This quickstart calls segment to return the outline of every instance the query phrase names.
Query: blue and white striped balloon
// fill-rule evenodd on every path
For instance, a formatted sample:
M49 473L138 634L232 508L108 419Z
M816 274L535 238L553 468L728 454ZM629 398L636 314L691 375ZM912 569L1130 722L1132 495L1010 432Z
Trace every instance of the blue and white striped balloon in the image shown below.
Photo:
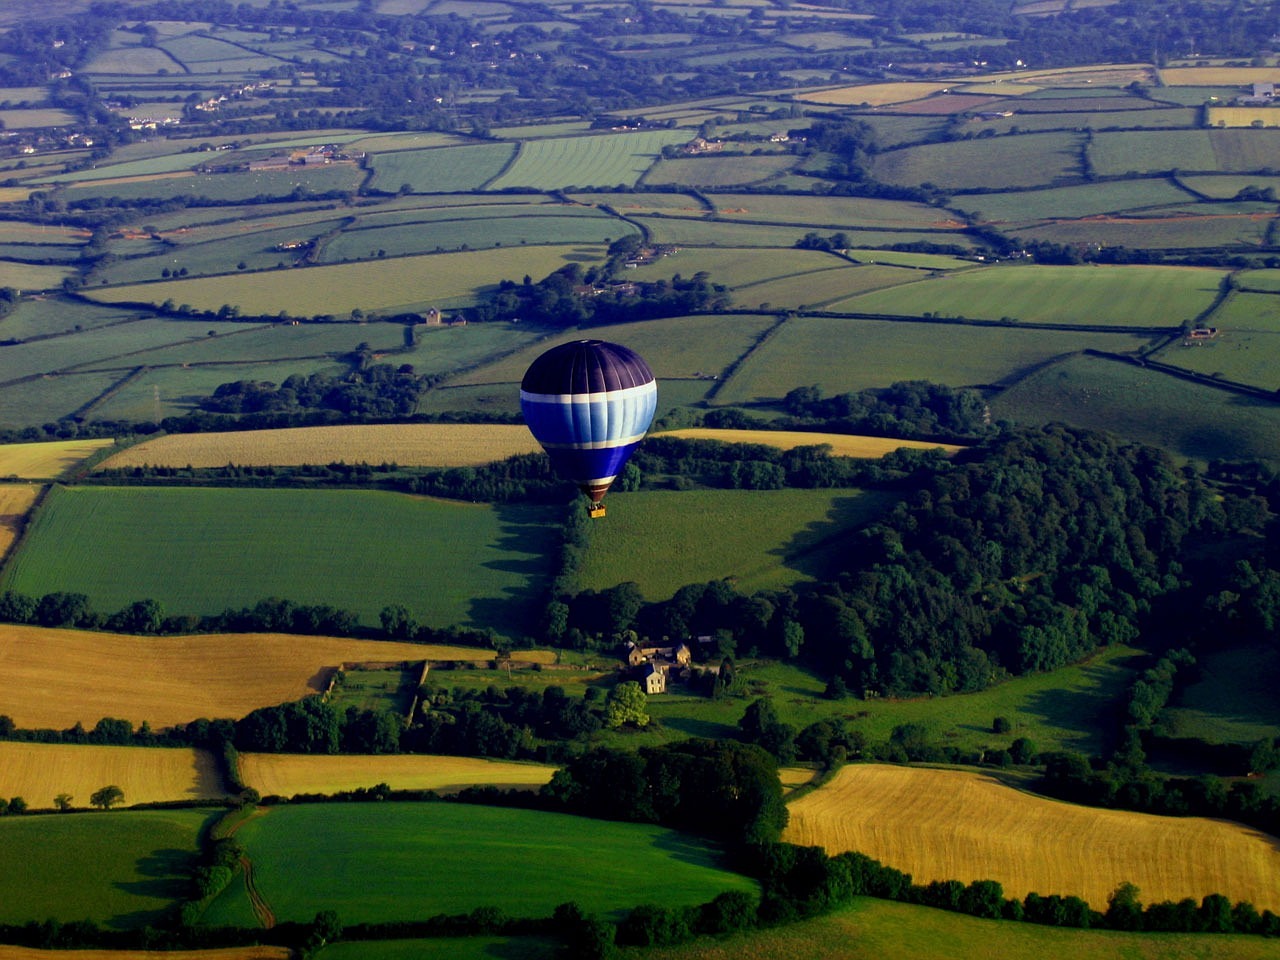
M547 452L557 472L576 484L597 505L647 431L657 406L657 383L646 362L627 347L599 340L581 340L560 345L539 356L528 369L521 384L521 408L530 430Z

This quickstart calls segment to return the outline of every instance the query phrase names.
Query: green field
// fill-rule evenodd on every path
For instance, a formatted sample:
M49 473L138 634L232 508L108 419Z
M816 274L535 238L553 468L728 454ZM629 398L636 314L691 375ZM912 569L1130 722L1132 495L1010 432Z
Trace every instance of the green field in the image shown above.
M725 247L712 249L702 248L682 248L652 264L640 267L628 274L638 280L651 281L668 278L675 272L688 277L699 271L708 271L713 281L735 288L799 274L848 266L848 262L837 256L823 251L792 249L770 249Z
M364 175L359 168L351 164L333 164L329 166L318 167L186 175L97 183L98 178L68 186L66 196L77 201L115 197L128 200L194 197L221 203L246 201L256 197L288 198L296 193L320 193L332 190L355 191Z
M805 317L789 320L735 372L716 395L716 403L733 404L768 398L780 398L796 386L816 384L829 394L886 386L899 380L920 379L957 386L994 383L1051 358L1089 348L1125 353L1142 347L1146 339L1129 335L954 325L937 326L915 323Z
M878 155L873 166L873 172L877 179L896 184L916 184L931 182L945 189L988 188L1002 189L1010 187L1047 185L1060 178L1079 176L1080 136L1074 133L1046 133L991 138L987 140L957 141L887 151Z
M476 190L498 174L511 160L516 148L509 144L481 144L456 147L415 150L401 150L373 155L371 162L374 174L369 185L371 189L395 193L406 183L414 193L443 193Z
M761 182L795 167L796 158L788 154L759 156L724 156L713 154L703 157L663 160L654 166L644 178L645 185L654 187L684 185L712 187L737 186Z
M1192 197L1165 178L1110 182L1057 188L964 196L953 198L951 205L969 213L979 220L1021 223L1044 218L1075 218L1188 201Z
M1096 134L1090 148L1090 157L1097 174L1105 176L1114 176L1132 172L1161 171L1177 168L1182 170L1211 172L1220 169L1208 130L1186 130L1163 132L1103 132Z
M716 940L703 938L680 947L646 949L645 960L836 960L970 960L977 957L998 957L1002 960L1042 960L1047 957L1091 960L1275 960L1275 942L1258 937L1191 934L1145 934L1109 931L1073 930L1004 921L983 920L930 908L858 897L853 905L816 919ZM344 960L358 956L345 953ZM504 956L520 957L515 951Z
M1280 737L1280 703L1274 695L1280 680L1280 652L1261 645L1199 652L1195 669L1198 679L1175 695L1172 705L1162 711L1159 722L1162 732L1175 737L1198 737L1214 742L1231 742L1252 744L1262 739Z
M1217 295L1222 271L1207 268L1077 266L1035 266L989 267L865 294L832 306L835 310L915 316L926 314L995 320L1010 317L1026 323L1088 324L1092 325L1176 327L1209 306Z
M423 940L352 941L335 943L314 954L315 960L492 960L496 957L511 960L554 960L562 946L560 941L526 937L482 937L478 936Z
M464 504L381 492L195 488L86 488L55 488L32 524L24 546L8 565L2 582L6 588L36 596L59 589L87 594L95 608L109 613L146 596L160 601L168 613L214 613L273 596L356 611L364 624L376 624L382 606L401 602L424 624L488 626L517 637L547 573L556 508Z
M634 185L666 145L685 142L689 132L678 130L649 130L632 133L617 133L583 137L536 140L523 144L513 165L489 187L493 189L521 188L546 189L577 187L612 187L619 184Z
M1232 199L1243 189L1250 187L1261 189L1280 189L1280 177L1256 175L1209 175L1205 176L1191 176L1179 178L1190 188L1214 199Z
M601 589L634 580L649 601L668 599L682 585L732 577L743 592L782 587L803 578L816 578L827 574L841 551L840 537L883 512L894 498L870 491L797 490L718 490L616 494L608 498L608 522L590 525L586 556L579 578L581 588ZM753 522L742 523L749 512Z
M541 278L571 261L589 263L603 256L603 247L556 245L394 258L373 263L339 264L292 270L230 275L92 289L88 294L102 303L143 302L159 304L168 299L203 310L216 311L224 304L238 305L245 314L274 316L282 311L292 316L345 315L352 309L398 311L469 304L503 278L518 279L525 274Z
M1082 220L1053 222L1047 225L1015 228L1016 235L1024 242L1045 241L1061 244L1087 246L1094 245L1157 249L1202 248L1215 246L1256 248L1261 244L1272 220L1271 216L1255 218L1236 216L1216 216L1211 208L1201 216L1160 218L1154 210L1140 218L1111 221Z
M807 225L841 230L851 227L873 227L883 229L915 229L960 226L943 210L917 202L844 197L816 197L717 193L709 195L720 216L730 221L734 219Z
M0 425L18 428L55 421L70 414L101 394L119 380L124 375L119 373L92 373L42 378L35 381L9 385L0 389Z
M192 809L11 817L0 819L0 923L16 923L52 918L64 922L88 919L115 928L134 928L158 924L166 908L188 894L190 870L197 854L197 837L205 821L224 812ZM28 797L31 806L52 806L52 798Z
M775 309L784 308L815 309L846 300L852 295L916 281L922 277L920 271L894 266L870 265L834 267L734 288L733 304L745 308Z
M509 216L487 219L471 218L412 223L347 231L325 244L320 260L324 262L372 258L383 254L392 256L450 250L519 246L525 244L561 244L570 243L605 244L623 236L638 234L638 229L630 223L604 215L576 214L567 211L564 215Z
M236 834L252 861L255 884L279 920L309 921L318 910L335 909L345 923L422 919L440 913L466 913L480 906L497 906L511 916L548 916L557 904L574 899L588 912L611 914L641 903L696 904L727 890L755 891L754 882L718 867L716 852L700 840L655 826L600 821L555 814L467 805L397 803L274 807L244 825ZM243 905L233 887L213 902L202 922L216 924L243 917Z
M336 710L343 711L352 706L360 710L389 711L404 715L409 709L420 670L387 669L383 670L347 670L339 674L341 680L333 689L328 701Z
M1176 454L1200 460L1280 459L1280 405L1188 382L1123 363L1088 357L1075 357L1038 371L991 401L992 416L1025 423L1062 422L1078 427L1110 431L1127 438L1165 448Z

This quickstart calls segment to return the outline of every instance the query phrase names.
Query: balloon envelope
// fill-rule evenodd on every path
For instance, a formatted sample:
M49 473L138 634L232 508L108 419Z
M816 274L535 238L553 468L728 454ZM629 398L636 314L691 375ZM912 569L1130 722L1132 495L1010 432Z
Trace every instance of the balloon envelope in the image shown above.
M581 340L559 345L542 354L529 366L521 385L521 407L531 432L547 452L557 472L578 485L594 504L599 502L647 430L656 409L657 387L654 375L643 359L627 347L599 340Z

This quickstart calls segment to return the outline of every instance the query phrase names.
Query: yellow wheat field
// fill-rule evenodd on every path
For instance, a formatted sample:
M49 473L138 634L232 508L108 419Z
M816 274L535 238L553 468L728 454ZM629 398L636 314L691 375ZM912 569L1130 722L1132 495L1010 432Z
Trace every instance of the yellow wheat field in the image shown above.
M810 784L820 771L812 767L792 766L790 767L780 767L778 771L779 777L784 793L790 793L801 787Z
M1252 67L1198 66L1200 67L1170 67L1159 71L1160 79L1165 86L1244 86L1259 83L1273 82L1278 76L1274 68Z
M371 787L384 782L394 789L433 790L442 793L453 793L471 786L536 789L547 783L557 768L552 766L464 757L424 755L358 756L322 756L242 753L240 757L240 775L244 784L257 790L263 795L289 796L301 793L325 793Z
M877 106L913 101L941 91L951 86L948 81L923 82L911 81L869 84L797 93L794 99L810 103L838 105L854 105L864 103Z
M348 425L237 432L165 435L124 450L101 463L101 469L147 465L173 467L218 467L233 463L240 466L283 466L340 462L351 464L392 462L407 466L449 467L474 466L541 449L524 425L452 424L402 424L394 425Z
M43 487L28 484L18 485L7 485L0 485L0 557L7 552L21 530L26 517Z
M798 446L825 444L831 445L833 455L868 459L879 458L900 448L923 449L943 448L949 455L963 448L957 445L879 437L793 431L747 430L687 428L664 433L659 435L691 439L708 439L729 442L762 444L788 450Z
M90 728L105 715L129 720L137 726L145 719L155 730L201 718L239 718L259 707L294 700L323 689L333 668L345 662L381 662L435 660L474 660L494 657L493 650L276 634L233 634L180 637L143 637L3 624L0 628L0 711L23 728L67 728L79 722Z
M220 798L226 794L212 756L205 750L114 746L46 744L0 741L0 796L20 795L33 807L53 807L55 796L64 793L72 796L72 806L88 808L90 796L104 785L118 785L124 793L124 804Z
M253 946L202 950L145 951L96 949L76 950L45 950L9 945L0 945L0 960L287 960L293 955L287 947Z
M982 774L870 764L845 766L829 783L793 802L784 841L822 846L829 852L858 851L912 875L915 881L992 879L1001 882L1007 896L1023 897L1030 892L1080 896L1096 909L1105 909L1108 896L1121 882L1135 883L1145 903L1222 893L1233 901L1251 901L1259 909L1280 909L1280 841L1245 826L1200 818L1174 818L1077 806L1023 793Z
M114 440L110 438L98 438L0 445L0 477L15 477L21 479L55 479L97 451L114 444Z
M1231 127L1250 127L1256 122L1268 127L1280 126L1280 108L1264 106L1224 106L1222 107L1209 107L1207 113L1207 124L1212 127L1222 126Z

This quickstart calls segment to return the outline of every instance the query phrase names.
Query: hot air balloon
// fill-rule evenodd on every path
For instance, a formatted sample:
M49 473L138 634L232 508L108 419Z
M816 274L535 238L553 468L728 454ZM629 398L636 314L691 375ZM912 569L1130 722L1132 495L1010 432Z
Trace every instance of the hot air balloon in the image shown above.
M520 404L529 429L548 454L557 472L578 485L590 500L589 511L592 518L605 515L602 498L649 427L657 405L657 380L644 360L627 347L599 340L580 340L553 347L533 361L521 382Z

